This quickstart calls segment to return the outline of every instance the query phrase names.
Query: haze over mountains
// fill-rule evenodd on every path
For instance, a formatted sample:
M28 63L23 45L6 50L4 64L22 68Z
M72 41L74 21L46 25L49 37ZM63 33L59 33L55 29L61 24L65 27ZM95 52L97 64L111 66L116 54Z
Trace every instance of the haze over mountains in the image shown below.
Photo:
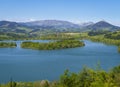
M96 23L91 22L80 24L76 24L71 22L58 20L42 20L40 21L27 22L23 23L14 22L6 21L0 21L0 32L9 33L7 32L20 33L35 34L39 32L40 33L45 32L49 32L47 33L52 32L79 32L83 31L82 32L94 30L104 30L113 31L120 30L120 27L116 26L113 25L105 21L100 21Z
M66 21L54 20L42 20L40 21L36 21L24 23L29 26L42 26L40 27L44 26L42 27L48 27L48 26L56 28L60 28L64 29L69 28L79 28L80 26L76 24Z

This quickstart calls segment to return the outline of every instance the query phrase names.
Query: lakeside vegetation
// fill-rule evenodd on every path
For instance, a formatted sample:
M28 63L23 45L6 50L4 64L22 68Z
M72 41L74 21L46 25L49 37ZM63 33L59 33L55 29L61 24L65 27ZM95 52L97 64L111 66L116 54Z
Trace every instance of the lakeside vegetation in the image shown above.
M18 45L14 42L0 42L0 48L9 48L16 47Z
M108 39L103 37L97 36L93 36L95 37L89 37L90 40L96 42L100 42L110 45L114 45L118 46L118 51L120 54L120 40Z
M34 49L41 50L50 50L61 49L70 48L81 47L85 45L84 43L79 41L80 40L61 40L59 41L58 41L46 43L32 42L22 42L21 45L22 48Z
M98 32L100 33L94 31L92 35L88 33L88 35L87 39L88 39L95 42L100 42L111 45L115 45L118 46L118 52L120 52L120 31L112 32L106 32L106 31L102 33Z
M78 39L79 39L79 38L81 34L79 33L53 33L55 34L50 34L41 36L39 39L46 40L67 40L72 39L70 40ZM83 36L83 33L82 34Z
M111 32L109 31L91 31L89 32L75 33L64 33L54 34L43 36L42 35L41 39L54 40L60 40L67 39L65 40L69 39L73 39L74 41L74 39L83 40L85 39L90 40L94 42L100 42L110 45L114 45L118 46L118 52L120 48L120 41L119 37L120 35L120 31ZM109 33L111 35L109 38Z
M6 33L0 32L0 40L24 40L30 38L32 38L35 37L27 34L15 33L11 32L13 33Z
M101 36L95 36L87 38L90 39L92 41L97 42L101 42L106 44L113 45L120 46L120 40L108 39Z
M100 31L92 31L88 33L88 37L87 38L93 41L98 42L102 42L106 44L117 45L115 46L120 46L120 41L119 37L120 33L119 31L114 32ZM101 32L102 32L102 33L101 34Z
M114 45L118 46L118 52L120 52L119 50L120 48L120 41L119 37L120 35L120 31L111 32L109 31L105 31L100 30L96 31L85 32L79 33L56 33L46 34L41 36L27 37L26 35L26 38L24 37L17 39L19 38L15 38L13 37L9 39L15 40L21 40L19 39L24 40L58 40L62 41L63 39L63 41L68 40L79 40L86 39L96 42L101 42L107 44ZM52 45L54 44L52 43L50 43L50 49L48 46L49 46L49 45L45 43L46 46L44 46L46 48L39 48L42 49L46 50L55 49L55 46L51 46ZM36 44L35 42L36 46L34 45L35 47L30 46L30 47L31 48L33 49L37 49L41 46L38 45L42 45L43 46L43 44L38 44L38 43ZM22 49L23 47L24 49L25 47L26 46L21 45ZM60 49L59 47L58 45L58 48L56 44L56 49ZM69 45L68 47L66 46L61 48L69 48ZM7 39L5 38L0 39L2 40ZM28 44L28 43L29 42L25 43ZM32 44L34 43L29 43ZM26 47L27 48L30 48L27 47ZM7 38L8 39L10 38Z
M64 72L65 73L61 75L59 80L54 81L50 82L51 81L46 80L31 82L17 82L10 80L10 82L5 84L0 84L0 87L120 87L120 66L117 66L112 69L111 70L107 72L103 70L102 70L100 66L99 66L94 70L90 68L86 67L85 67L79 72L78 73L70 72L69 70L65 70Z
M118 49L119 53L120 51L120 46Z
M41 39L54 40L58 39L56 40L67 39L65 40L70 39L74 39L72 40L77 39L82 39L80 40L84 39L83 40L85 39L90 40L94 42L100 42L110 45L114 45L118 46L118 52L120 52L119 50L120 48L120 38L119 40L120 31L113 32L107 31L90 31L90 32L76 33L64 33L54 34L46 36L42 36ZM109 33L111 35L109 38Z

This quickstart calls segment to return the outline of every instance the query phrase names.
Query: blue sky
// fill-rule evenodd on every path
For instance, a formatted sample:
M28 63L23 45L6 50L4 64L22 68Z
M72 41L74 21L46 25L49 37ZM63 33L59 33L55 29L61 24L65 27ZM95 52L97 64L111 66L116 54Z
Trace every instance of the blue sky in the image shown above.
M71 21L77 23L82 22L86 22L91 21L96 22L101 20L105 20L110 22L111 23L118 25L120 25L120 0L0 0L0 20L4 20L19 21L24 21L41 20L51 19L62 20Z

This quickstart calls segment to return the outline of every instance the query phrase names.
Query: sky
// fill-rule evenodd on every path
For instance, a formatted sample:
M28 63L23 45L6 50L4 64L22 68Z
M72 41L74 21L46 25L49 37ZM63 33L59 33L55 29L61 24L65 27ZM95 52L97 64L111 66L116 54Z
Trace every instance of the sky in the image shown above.
M120 0L0 0L0 20L18 21L21 22L31 21L40 20L61 20L70 21L76 23L91 22L97 22L103 20L104 20L116 25L120 25Z

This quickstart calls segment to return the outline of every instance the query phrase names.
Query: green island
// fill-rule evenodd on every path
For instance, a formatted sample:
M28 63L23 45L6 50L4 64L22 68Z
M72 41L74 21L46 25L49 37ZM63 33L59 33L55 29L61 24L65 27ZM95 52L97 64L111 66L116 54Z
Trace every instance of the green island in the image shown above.
M0 48L9 48L16 47L18 45L14 42L0 42Z
M32 42L22 42L21 45L22 48L37 49L38 50L52 50L59 49L70 48L81 47L85 45L84 43L78 40L62 40L58 41L46 43Z
M65 70L63 74L60 76L59 80L53 81L44 80L32 82L16 82L11 79L10 82L9 82L5 84L0 84L0 87L120 87L120 66L117 66L112 69L111 70L106 72L107 71L102 70L100 66L99 65L95 68L97 69L93 69L86 67L85 67L78 73L70 72L69 70Z

